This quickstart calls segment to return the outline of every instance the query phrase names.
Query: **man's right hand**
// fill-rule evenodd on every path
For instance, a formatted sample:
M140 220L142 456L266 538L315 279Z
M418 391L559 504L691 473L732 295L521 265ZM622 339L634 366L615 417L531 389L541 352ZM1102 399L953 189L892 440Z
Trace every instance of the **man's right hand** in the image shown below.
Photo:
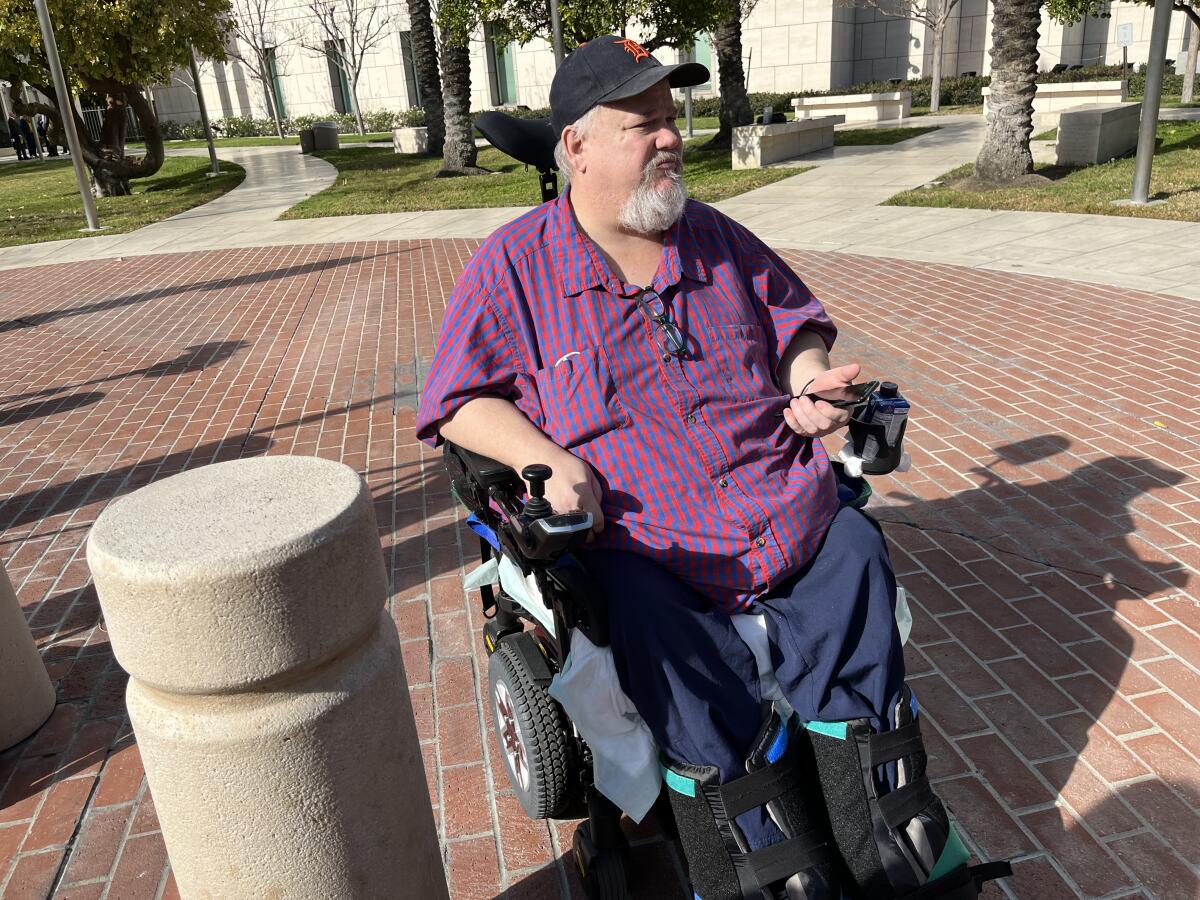
M593 532L598 533L604 529L604 518L601 508L602 489L590 465L570 452L556 447L557 452L552 454L552 458L537 460L551 466L552 476L545 484L545 496L556 513L579 511L591 512L593 520Z

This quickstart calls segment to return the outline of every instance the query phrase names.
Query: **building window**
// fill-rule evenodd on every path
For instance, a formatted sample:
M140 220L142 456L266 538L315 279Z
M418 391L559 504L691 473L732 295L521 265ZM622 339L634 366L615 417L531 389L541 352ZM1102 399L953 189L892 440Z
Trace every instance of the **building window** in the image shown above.
M340 55L338 51L338 44L328 39L325 43L325 53L327 61L331 90L335 111L340 114L345 114L351 111L351 105L349 88L344 70L340 64Z
M276 47L266 49L267 63L274 93L274 99L277 106L277 114L281 120L287 116L284 97L278 65Z
M401 31L399 35L403 68L406 85L406 91L410 104L415 107L422 107L423 103L420 94L420 88L416 73L410 31Z
M712 90L712 84L711 76L713 69L713 51L710 34L701 34L696 37L693 47L689 50L679 50L680 62L696 62L705 66L710 74L710 80L702 84L694 86L694 90L701 91Z
M493 105L514 105L518 103L517 87L515 73L515 58L516 44L512 43L505 47L497 47L493 39L489 28L486 32L486 45L489 58L489 72Z

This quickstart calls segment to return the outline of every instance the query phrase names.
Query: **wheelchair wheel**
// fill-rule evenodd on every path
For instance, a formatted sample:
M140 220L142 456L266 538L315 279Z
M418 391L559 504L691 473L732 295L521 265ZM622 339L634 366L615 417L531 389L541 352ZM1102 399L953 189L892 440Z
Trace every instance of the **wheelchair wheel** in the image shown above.
M627 885L628 846L601 851L595 846L589 822L583 822L577 828L572 841L573 856L588 900L626 900L629 896Z
M496 734L509 779L522 806L532 819L552 818L562 814L569 802L569 753L562 712L545 690L535 682L519 652L512 643L520 636L502 642L490 657L488 663L491 702Z

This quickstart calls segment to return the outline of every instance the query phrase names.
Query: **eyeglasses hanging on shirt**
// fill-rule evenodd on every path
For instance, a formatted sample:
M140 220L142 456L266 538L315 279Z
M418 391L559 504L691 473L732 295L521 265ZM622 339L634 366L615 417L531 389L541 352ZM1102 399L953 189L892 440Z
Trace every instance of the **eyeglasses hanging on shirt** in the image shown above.
M669 311L661 298L655 291L642 288L634 296L635 304L643 315L655 326L655 332L665 360L668 355L681 359L688 355L687 340L681 329L671 318Z

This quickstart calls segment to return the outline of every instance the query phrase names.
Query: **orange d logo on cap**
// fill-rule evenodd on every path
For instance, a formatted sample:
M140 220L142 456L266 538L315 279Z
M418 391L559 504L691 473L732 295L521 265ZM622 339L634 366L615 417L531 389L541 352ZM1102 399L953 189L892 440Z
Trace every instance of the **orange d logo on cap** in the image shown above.
M613 42L619 45L634 57L634 61L636 62L650 55L648 51L638 43L631 39L625 38Z

